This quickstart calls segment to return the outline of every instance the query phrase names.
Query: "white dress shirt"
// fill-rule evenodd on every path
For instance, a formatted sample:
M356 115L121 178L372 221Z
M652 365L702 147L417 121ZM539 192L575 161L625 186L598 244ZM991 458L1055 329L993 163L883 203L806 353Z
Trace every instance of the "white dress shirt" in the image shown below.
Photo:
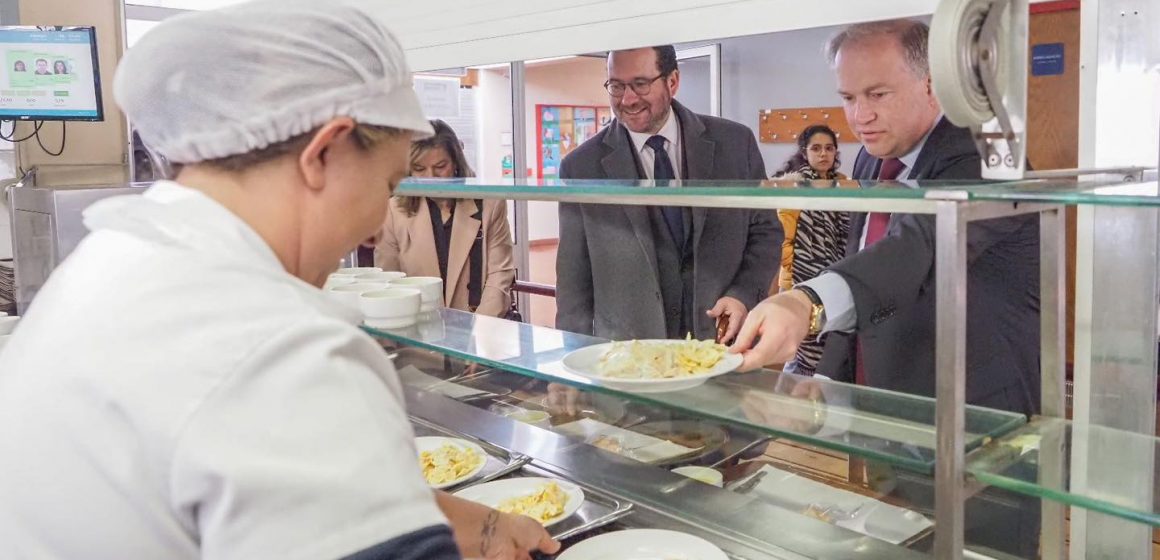
M857 312L852 292L846 280L840 275L828 272L824 272L815 278L800 284L812 288L821 301L825 311L821 333L833 331L848 332L853 331L857 325ZM898 158L903 165L897 177L901 178L908 177L913 169L922 150L931 132L942 118L941 114L922 139L906 154ZM860 250L865 248L866 234L869 223L868 218L864 224L860 237L859 246Z
M631 140L640 158L647 179L653 179L655 156L654 150L646 145L647 140L656 134L666 138L665 149L673 166L674 176L678 179L682 179L681 142L681 132L679 120L670 106L667 120L660 130L654 134L634 132L628 129Z

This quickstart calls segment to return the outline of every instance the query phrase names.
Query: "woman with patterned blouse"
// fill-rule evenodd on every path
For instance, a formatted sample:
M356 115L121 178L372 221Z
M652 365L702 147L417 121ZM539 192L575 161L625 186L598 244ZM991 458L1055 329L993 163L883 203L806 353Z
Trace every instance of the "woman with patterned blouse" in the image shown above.
M775 286L771 286L771 293L790 289L795 285L813 278L845 256L845 247L849 229L849 217L847 212L807 210L779 210L778 215L785 233L782 250L781 265ZM797 136L798 151L791 156L775 178L814 181L815 186L822 186L817 181L843 181L847 177L837 171L840 165L836 133L826 125L811 125ZM785 366L786 371L809 375L814 373L822 352L823 340L805 340L799 348L794 361Z

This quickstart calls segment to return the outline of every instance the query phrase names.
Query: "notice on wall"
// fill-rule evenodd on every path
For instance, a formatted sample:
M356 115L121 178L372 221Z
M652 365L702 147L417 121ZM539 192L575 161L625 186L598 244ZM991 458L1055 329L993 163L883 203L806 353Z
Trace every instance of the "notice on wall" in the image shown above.
M1032 76L1043 76L1060 75L1064 74L1064 43L1051 43L1045 44L1033 45L1031 55L1031 72Z
M459 100L460 88L459 78L429 77L415 76L414 81L414 88L419 99L421 107L428 118L437 118L458 117L460 113L460 104Z

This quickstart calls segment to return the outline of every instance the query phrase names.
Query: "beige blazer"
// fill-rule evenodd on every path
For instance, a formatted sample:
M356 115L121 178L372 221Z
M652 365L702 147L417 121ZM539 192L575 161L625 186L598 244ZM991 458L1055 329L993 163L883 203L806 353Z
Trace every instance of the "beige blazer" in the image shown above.
M477 313L492 316L502 316L510 308L510 295L515 276L511 236L507 219L506 202L496 200L483 200L482 222L472 217L479 211L475 200L458 200L453 219L452 234L448 256L448 280L445 284L445 306L470 312L468 287L470 276L469 256L472 245L480 229L484 227L483 268L483 288ZM421 202L415 216L407 216L397 204L397 199L392 199L388 209L387 217L375 248L375 264L385 270L406 272L409 276L440 276L430 215L426 201Z

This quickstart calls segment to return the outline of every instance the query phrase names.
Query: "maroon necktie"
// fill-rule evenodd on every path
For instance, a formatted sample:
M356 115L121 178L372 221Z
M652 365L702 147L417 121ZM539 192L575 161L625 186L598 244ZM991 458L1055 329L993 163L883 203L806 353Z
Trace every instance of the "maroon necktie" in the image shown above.
M868 214L866 234L863 247L866 248L879 240L885 235L889 221L890 213L885 213L873 212ZM905 165L898 159L896 158L882 159L878 180L883 181L895 180L903 169Z
M885 236L890 218L890 213L873 212L868 214L865 239L863 249L867 248ZM896 179L904 167L903 163L897 158L882 159L878 180L883 181ZM867 385L867 377L863 367L861 345L859 340L857 347L856 372L856 383L860 385Z

